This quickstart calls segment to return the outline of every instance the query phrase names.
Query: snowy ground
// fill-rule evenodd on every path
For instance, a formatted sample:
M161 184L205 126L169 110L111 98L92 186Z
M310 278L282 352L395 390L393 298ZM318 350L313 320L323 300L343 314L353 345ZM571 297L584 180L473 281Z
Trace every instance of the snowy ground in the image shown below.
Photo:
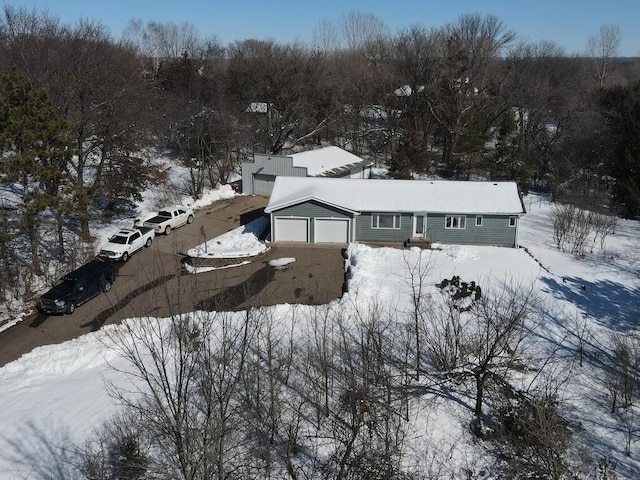
M149 191L138 206L135 215L113 219L111 223L92 222L91 231L96 240L94 244L96 254L104 243L122 228L128 228L132 227L136 218L147 218L157 210L160 199ZM33 302L23 298L17 298L4 306L5 311L0 304L0 332L11 327L33 312ZM177 203L190 206L195 210L201 208L223 199L232 198L236 194L229 185L222 185L215 189L205 190L199 199L194 202L190 196L183 196ZM43 283L39 293L43 293L50 287Z
M258 239L267 227L269 222L268 218L260 217L254 221L223 234L193 248L187 251L187 255L192 257L207 258L238 258L253 257L264 253L267 249L266 245Z
M487 285L498 285L504 281L533 286L542 296L541 306L547 314L527 346L528 355L542 362L552 351L558 352L550 367L563 375L557 390L567 406L563 413L576 428L576 439L594 449L599 456L613 458L620 478L640 478L640 444L632 444L632 457L624 457L623 434L614 417L608 413L606 393L595 365L578 366L575 353L576 329L584 324L589 332L587 347L595 359L610 332L635 330L640 298L638 232L638 222L620 221L614 235L609 236L602 252L598 247L585 259L580 260L559 252L553 243L549 204L542 197L530 196L525 199L528 213L521 221L520 241L536 259L521 249L441 245L441 250L425 251L384 248L373 249L363 245L352 245L349 293L335 302L358 306L375 298L382 304L408 308L407 267L420 258L429 267L428 290L437 295L440 280L456 275ZM109 326L100 331L60 345L41 347L0 369L0 426L0 479L27 478L47 478L44 472L54 471L61 463L54 449L71 441L78 441L116 409L105 389L105 382L123 380L111 366L122 367L110 347L109 332L119 327ZM411 423L408 450L416 452L416 462L428 463L429 459L420 457L423 444L431 445L430 454L449 457L451 472L467 466L477 473L481 466L482 448L470 435L466 424L461 419L470 415L458 402L441 402L419 411ZM291 315L291 305L270 307L279 316Z

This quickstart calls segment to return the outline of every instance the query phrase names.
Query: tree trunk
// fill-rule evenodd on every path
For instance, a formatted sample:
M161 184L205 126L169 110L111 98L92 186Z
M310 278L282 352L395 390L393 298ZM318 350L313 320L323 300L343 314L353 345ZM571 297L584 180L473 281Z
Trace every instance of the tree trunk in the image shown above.
M89 214L88 210L89 204L88 197L84 181L84 168L86 160L86 153L83 147L82 142L83 135L79 134L77 142L78 152L78 162L76 172L76 190L77 212L79 216L80 226L80 234L82 239L87 242L91 240L89 225Z
M59 207L56 212L56 226L58 241L58 251L60 259L64 259L66 255L63 232L63 219L62 212Z
M482 407L484 390L484 386L485 376L479 368L478 371L474 373L476 382L476 398L474 412L475 417L474 424L474 431L475 435L479 437L483 436L483 414Z

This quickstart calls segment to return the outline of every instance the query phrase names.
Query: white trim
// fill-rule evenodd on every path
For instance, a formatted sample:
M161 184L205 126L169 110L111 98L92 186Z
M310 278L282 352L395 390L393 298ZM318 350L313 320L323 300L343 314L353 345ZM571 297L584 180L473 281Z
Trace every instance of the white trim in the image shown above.
M307 202L314 201L337 209L354 215L360 215L361 212L352 210L336 203L333 203L314 196L309 196L300 198L279 204L275 206L271 206L267 205L265 209L265 213L271 213L292 206ZM295 177L298 178L306 178L304 177Z
M445 217L445 230L466 230L466 215L462 214L446 214ZM451 226L447 226L447 222L448 218L452 218ZM464 225L460 226L461 223L464 223ZM463 222L459 221L463 218ZM457 223L457 226L454 225ZM457 220L452 219L458 219Z
M476 215L475 220L475 226L478 227L482 227L483 225L483 215ZM478 220L480 220L479 224L478 221Z
M401 214L397 213L382 213L384 212L374 213L372 211L371 218L371 229L380 230L378 229L393 230L397 230L401 229ZM380 221L379 216L393 216L393 227L379 227ZM377 222L375 222L377 226L374 225L374 218L377 218ZM396 225L396 216L398 220Z
M514 215L510 215L508 219L508 225L510 228L514 228L517 226L518 220L518 216ZM513 219L513 223L512 225L512 221Z
M426 235L427 227L427 215L425 214L415 214L414 212L413 216L412 237L417 238L421 238L425 236ZM417 222L417 218L422 216L423 220L422 232L416 232Z

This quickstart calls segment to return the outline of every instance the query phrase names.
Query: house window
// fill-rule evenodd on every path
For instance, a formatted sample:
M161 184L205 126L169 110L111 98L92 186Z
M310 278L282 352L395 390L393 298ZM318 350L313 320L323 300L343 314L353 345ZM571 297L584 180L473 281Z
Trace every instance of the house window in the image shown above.
M445 229L465 229L466 223L466 216L462 215L447 215L445 221Z
M386 214L373 214L372 217L372 228L377 229L400 229L400 215Z
M509 219L509 227L515 227L517 222L517 216L510 216Z
M475 222L475 226L480 227L482 226L483 222L483 217L481 216L476 216Z

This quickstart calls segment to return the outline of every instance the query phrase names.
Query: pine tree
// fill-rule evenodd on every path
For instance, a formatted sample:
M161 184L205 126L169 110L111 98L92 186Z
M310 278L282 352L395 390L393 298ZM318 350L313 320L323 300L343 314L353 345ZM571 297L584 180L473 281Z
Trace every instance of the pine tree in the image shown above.
M615 184L613 190L613 201L620 208L620 212L623 217L632 219L640 218L640 82L630 87L617 87L604 92L601 102L604 108L610 131L614 141L611 175L615 178Z
M17 184L21 190L22 202L21 230L27 236L31 250L32 268L35 273L40 273L39 250L39 215L49 208L56 210L60 207L62 199L61 192L67 173L67 164L72 153L65 138L66 124L59 117L54 106L44 90L35 90L26 77L15 67L10 67L0 78L0 145L7 156L2 168L2 182Z

